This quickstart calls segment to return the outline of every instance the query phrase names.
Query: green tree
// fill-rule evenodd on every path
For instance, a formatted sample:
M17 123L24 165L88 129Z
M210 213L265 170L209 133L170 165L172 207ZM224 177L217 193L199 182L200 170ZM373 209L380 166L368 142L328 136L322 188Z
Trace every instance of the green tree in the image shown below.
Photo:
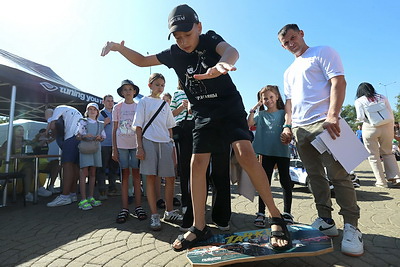
M395 97L397 99L397 103L395 105L395 110L394 107L392 107L393 109L395 120L395 121L399 122L400 120L400 94Z
M356 111L354 106L349 104L347 105L342 107L341 117L346 120L346 121L350 126L353 130L356 130L359 123L356 122Z
M0 116L0 123L7 123L9 120L9 118L7 117Z

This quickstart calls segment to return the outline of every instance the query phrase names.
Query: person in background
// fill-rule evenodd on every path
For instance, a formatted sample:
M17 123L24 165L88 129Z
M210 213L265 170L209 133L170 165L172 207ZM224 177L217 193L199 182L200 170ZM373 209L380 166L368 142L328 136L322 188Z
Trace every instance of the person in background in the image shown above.
M58 145L62 151L61 156L61 160L63 171L63 183L62 194L58 196L51 202L47 203L47 207L54 207L68 205L78 200L76 195L77 185L77 180L79 176L79 152L78 148L79 140L77 140L75 135L78 123L78 121L82 118L82 114L78 110L73 107L65 105L59 105L54 110L50 109L46 110L45 113L48 118L48 126L46 130L46 134L52 133L56 132L56 140ZM56 130L57 128L56 122L61 122L64 126Z
M399 122L394 122L394 139L398 141L400 141L400 131Z
M103 142L101 142L101 149L102 167L96 169L96 176L99 193L99 200L107 200L107 195L114 196L119 194L116 187L116 183L118 168L118 163L112 159L112 126L113 128L112 119L112 112L114 104L114 100L112 95L108 94L103 97L103 102L104 108L100 110L100 114L98 120L104 122L104 129L106 136ZM106 175L108 178L108 190L105 182L106 180Z
M171 109L177 125L173 128L173 137L175 142L177 154L177 172L179 176L181 192L182 212L185 213L190 203L190 187L189 183L190 179L190 165L193 147L193 139L192 132L194 128L194 119L190 109L190 104L184 91L180 83L178 83L178 90L174 92L174 95L171 102Z
M370 83L363 82L359 85L357 90L355 104L357 119L358 120L363 122L363 138L364 144L370 155L368 158L370 164L376 180L375 186L385 188L389 186L400 186L400 172L395 157L392 153L392 142L394 134L394 119L393 112L387 99L384 95L378 94ZM372 125L366 115L366 107L375 103L384 103L390 114L390 120L385 124L378 126ZM382 160L384 167L383 171Z
M156 177L165 177L165 197L166 207L163 219L169 222L177 222L182 221L182 217L177 210L173 210L173 202L175 182L175 172L173 156L174 154L174 145L172 137L172 128L176 125L169 105L161 98L165 85L165 79L163 75L159 73L152 73L149 79L148 85L151 91L150 96L143 97L139 102L133 125L136 130L138 148L136 157L140 160L140 173L146 176L146 189L147 197L151 212L150 228L155 231L161 230L161 225L160 216L157 211L156 200ZM161 107L160 113L156 114L160 107ZM149 121L155 116L153 122Z
M219 151L212 153L209 166L206 173L207 181L206 191L211 187L212 199L212 205L211 218L214 225L216 225L219 230L224 231L229 231L230 229L231 210L230 173L230 165L231 147L228 142L222 142L220 145ZM190 197L191 193L189 188L189 198L186 212L184 214L182 224L179 229L182 232L187 232L194 222L194 218L192 202Z
M32 149L34 154L39 155L47 154L48 155L59 155L59 148L56 142L54 137L46 137L46 128L42 128L32 141ZM55 157L56 158L39 158L39 169L41 172L45 172L49 173L50 179L49 184L47 190L51 192L52 194L56 193L60 193L60 191L54 188L55 181L60 172L61 168L59 163L59 159Z
M133 182L135 194L135 206L134 214L139 220L143 220L147 219L147 215L141 205L141 178L139 172L139 162L136 157L137 147L136 135L134 130L132 128L134 117L137 111L137 105L133 100L139 93L139 87L134 84L131 80L126 79L121 82L121 86L117 90L118 95L125 99L124 100L115 105L112 114L113 123L112 144L112 157L114 161L118 161L120 166L122 179L121 183L121 192L122 208L117 217L116 222L119 223L125 223L129 217L130 211L129 213L128 192L130 171L132 171Z
M157 177L156 180L156 199L158 199L156 203L158 208L163 209L165 209L165 202L161 197L161 180L165 178ZM172 98L171 94L167 93L163 93L162 95L162 99L167 103L170 105L171 105ZM179 199L175 196L173 199L173 205L178 207L181 206L181 203ZM177 163L175 159L176 157L177 159L177 152L175 148L174 153L175 153L174 158L174 166L176 170L177 170ZM179 172L177 171L177 175L179 175Z
M340 135L339 116L346 92L346 81L344 75L344 69L339 55L335 50L327 46L308 47L304 39L304 32L295 24L286 24L278 33L278 38L282 47L287 50L295 56L295 60L284 73L284 90L286 98L285 108L286 116L283 131L281 135L282 142L289 144L294 136L296 140L298 152L307 172L314 197L318 216L311 226L322 231L329 236L338 236L339 232L332 217L332 203L329 182L325 177L324 165L326 166L330 180L335 189L335 197L340 209L339 214L343 216L344 222L344 230L341 246L341 253L352 256L361 256L364 252L362 234L358 228L358 222L360 215L360 210L351 177L338 161L326 151L322 155L311 143L315 137L326 130L334 141Z
M290 161L290 157L288 144L283 144L280 140L280 135L283 129L285 120L285 106L277 86L273 85L268 85L259 90L260 99L254 107L249 113L247 121L249 127L256 126L256 131L253 146L255 153L261 156L262 165L266 172L270 183L273 173L275 164L278 167L280 183L283 190L284 210L282 216L289 225L294 223L291 213L292 197L292 182L289 173ZM265 228L265 205L260 197L259 200L259 207L254 224L256 227ZM261 107L266 107L266 109L259 110Z
M355 133L358 139L363 143L362 129L362 125L360 123L358 126L357 124L357 129Z
M33 202L33 195L31 191L34 179L34 163L32 159L21 159L18 163L18 171L24 174L24 183L25 201L29 202ZM22 125L14 125L13 128L13 134L11 148L11 155L17 155L26 154L27 146L32 146L33 142L25 139L24 138L25 131ZM52 193L43 187L39 187L38 192L38 196L48 197L52 195ZM6 140L0 148L0 154L4 159L7 149L7 145L8 141ZM1 171L5 172L5 164L2 164ZM9 168L11 171L14 167L14 164L12 162Z
M101 153L101 147L100 143L105 139L106 135L103 122L98 121L99 111L99 106L95 103L89 103L86 108L85 117L87 118L79 120L77 130L76 138L83 144L87 142L97 141L98 147L94 153L85 153L80 151L80 191L82 200L78 204L79 209L85 210L89 210L95 207L102 205L101 201L94 199L94 191L96 179L96 168L101 167L102 162ZM87 197L86 186L86 179L88 176L89 188L89 194Z

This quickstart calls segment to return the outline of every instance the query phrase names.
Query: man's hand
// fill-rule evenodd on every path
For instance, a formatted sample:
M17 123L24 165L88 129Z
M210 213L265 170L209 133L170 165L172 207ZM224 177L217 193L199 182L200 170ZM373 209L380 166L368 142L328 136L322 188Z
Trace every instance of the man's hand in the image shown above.
M105 46L103 48L101 54L101 56L105 56L106 55L111 51L119 51L120 48L123 47L125 42L123 41L120 42L122 43L108 42L107 42Z
M280 138L282 143L285 144L289 144L291 141L293 136L290 128L285 127L282 132Z
M323 128L327 130L333 140L340 136L340 129L339 122L339 118L335 117L327 117L324 123L323 124Z
M202 74L198 74L194 75L194 78L199 80L210 79L218 77L223 74L229 73L227 72L230 71L235 71L236 69L236 67L230 64L224 62L220 62L215 65L215 66L208 69L206 73Z

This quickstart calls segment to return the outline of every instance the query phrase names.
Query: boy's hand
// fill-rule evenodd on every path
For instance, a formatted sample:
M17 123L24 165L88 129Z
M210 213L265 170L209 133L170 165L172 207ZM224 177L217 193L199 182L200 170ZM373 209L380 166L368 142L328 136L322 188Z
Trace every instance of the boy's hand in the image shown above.
M208 69L206 73L202 74L198 74L194 75L194 78L199 80L210 79L218 77L223 74L225 74L229 71L235 71L236 69L236 67L230 64L224 62L220 62L215 65L215 66Z
M105 56L106 55L111 51L117 51L121 48L119 47L123 47L125 42L123 41L120 42L122 43L107 42L105 46L103 48L101 54L101 56Z

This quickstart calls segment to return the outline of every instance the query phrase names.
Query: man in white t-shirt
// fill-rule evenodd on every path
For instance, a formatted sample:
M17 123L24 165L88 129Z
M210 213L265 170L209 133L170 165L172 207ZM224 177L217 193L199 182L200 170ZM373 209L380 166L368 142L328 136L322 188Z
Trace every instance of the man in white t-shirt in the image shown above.
M309 47L304 40L304 32L295 24L287 24L278 33L278 38L283 48L295 55L295 60L284 73L284 88L286 99L285 109L287 113L287 117L281 137L282 142L289 143L292 138L292 131L297 144L299 154L308 174L316 205L318 217L312 225L329 236L338 236L338 231L332 217L332 204L329 183L325 176L324 166L328 169L329 178L335 189L336 200L341 209L339 213L344 219L344 231L341 250L345 255L360 256L364 253L362 235L357 227L360 214L360 209L357 204L356 194L350 176L338 162L327 152L320 154L311 143L325 128L334 140L340 135L339 116L345 95L346 83L344 76L344 71L340 57L335 50L326 46Z
M62 151L61 157L61 161L63 169L63 185L62 194L52 201L47 204L48 207L56 207L70 204L77 201L76 189L77 187L77 180L79 176L79 152L78 147L79 141L75 138L75 133L77 129L78 121L82 118L82 114L78 110L73 107L65 105L59 105L54 110L48 109L45 113L48 123L47 131L51 130L53 131L56 127L56 122L61 116L64 126L64 132L57 133L57 143ZM64 138L59 138L60 134Z

